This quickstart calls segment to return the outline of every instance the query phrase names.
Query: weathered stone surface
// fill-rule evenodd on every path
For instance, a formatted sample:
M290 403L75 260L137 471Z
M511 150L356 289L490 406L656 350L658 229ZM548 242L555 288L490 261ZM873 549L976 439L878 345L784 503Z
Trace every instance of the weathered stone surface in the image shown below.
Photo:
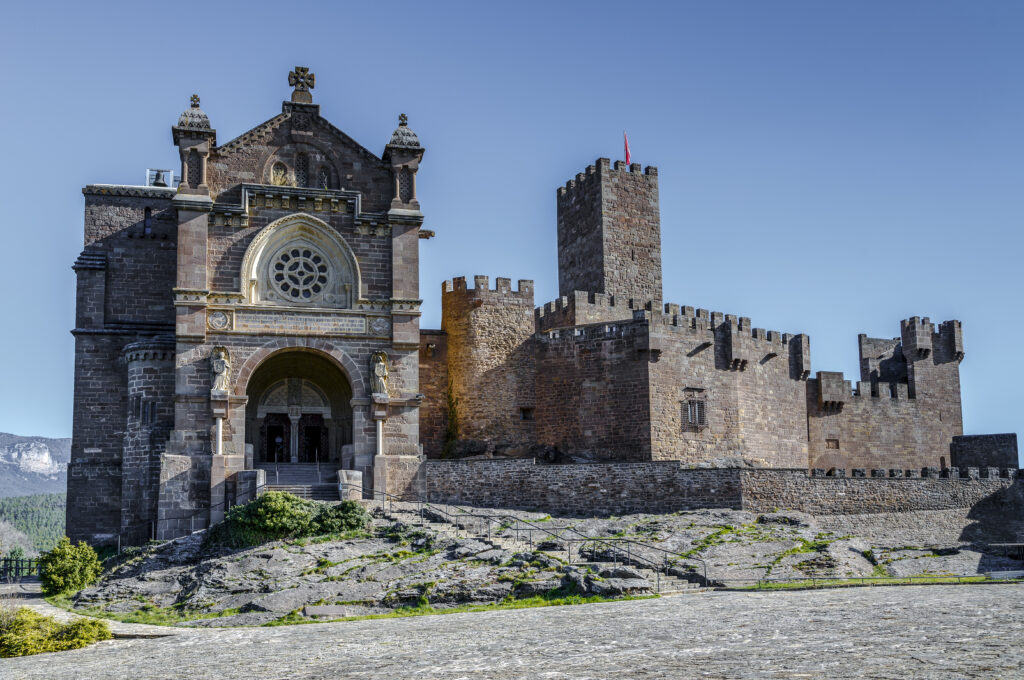
M550 675L573 680L620 677L668 680L695 675L751 679L777 676L917 680L945 677L977 678L1018 677L1024 670L1024 585L926 586L763 593L715 593L616 603L410 618L267 628L192 630L157 640L112 640L77 651L4 660L4 672L15 678L52 680L189 677L198 680L239 680L270 676L296 679L421 677L442 680L476 677L504 680Z

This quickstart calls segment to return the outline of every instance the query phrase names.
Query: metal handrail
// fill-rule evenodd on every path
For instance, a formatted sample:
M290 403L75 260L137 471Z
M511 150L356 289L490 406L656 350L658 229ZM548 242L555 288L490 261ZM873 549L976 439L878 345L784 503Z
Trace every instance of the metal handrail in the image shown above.
M769 578L736 578L722 579L725 588L732 587L727 584L746 583L759 588L773 584L807 583L810 588L827 587L851 587L860 585L885 586L907 585L905 581L919 580L923 583L933 583L937 585L948 585L947 581L955 579L957 583L962 583L964 578L973 580L986 576L983 572L975 574L924 574L901 576L820 577L786 578L773 579ZM1015 582L1021 579L1006 579L1007 582ZM991 579L998 582L1002 579Z

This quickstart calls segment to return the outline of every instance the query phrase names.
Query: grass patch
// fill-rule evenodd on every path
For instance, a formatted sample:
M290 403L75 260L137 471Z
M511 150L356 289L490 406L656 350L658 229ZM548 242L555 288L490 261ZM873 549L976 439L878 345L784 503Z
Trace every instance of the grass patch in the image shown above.
M130 612L110 612L98 607L75 608L70 598L66 595L59 595L44 598L51 604L76 614L128 623L133 623L164 626L173 626L196 620L227 617L241 613L238 608L227 609L217 612L206 612L177 605L170 607L159 607L150 603Z
M352 621L436 615L556 606L561 606L648 599L655 599L659 595L631 596L611 599L598 596L588 596L572 595L566 596L549 594L520 599L505 600L498 603L483 605L467 605L439 609L426 604L398 608L388 613L326 619L308 619L302 616L299 610L295 610L284 616L262 625L268 627L297 624Z

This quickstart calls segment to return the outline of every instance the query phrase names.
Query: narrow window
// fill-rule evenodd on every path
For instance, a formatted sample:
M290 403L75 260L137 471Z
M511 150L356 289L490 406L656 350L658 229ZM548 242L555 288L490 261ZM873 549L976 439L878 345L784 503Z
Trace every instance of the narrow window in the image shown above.
M530 407L521 407L520 410L520 420L527 421L534 421L534 408Z
M152 211L150 207L146 207L144 211L144 234L148 235L152 234Z
M200 186L203 180L202 175L200 155L197 151L193 150L188 154L187 165L187 178L189 187L196 188Z
M707 426L706 411L706 399L702 398L691 398L683 403L683 413L684 429L691 431L698 431L703 429Z
M827 438L826 441L826 449L830 449L837 450L840 448L839 444L839 440L834 438Z
M307 154L303 153L299 153L296 157L295 173L296 177L296 185L300 187L309 187L309 159Z
M321 166L318 172L317 187L321 189L330 189L330 177L331 177L329 169L325 166Z

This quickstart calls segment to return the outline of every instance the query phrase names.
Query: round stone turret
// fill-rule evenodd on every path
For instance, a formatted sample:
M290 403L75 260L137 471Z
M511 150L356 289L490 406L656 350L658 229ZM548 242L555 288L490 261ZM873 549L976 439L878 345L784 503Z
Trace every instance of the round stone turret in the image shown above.
M177 127L186 130L201 130L206 131L210 130L210 121L207 115L199 106L200 100L198 94L193 94L191 98L191 107L181 114L178 121Z
M408 126L408 117L404 113L399 116L399 127L394 131L388 146L402 148L421 148L418 137Z

